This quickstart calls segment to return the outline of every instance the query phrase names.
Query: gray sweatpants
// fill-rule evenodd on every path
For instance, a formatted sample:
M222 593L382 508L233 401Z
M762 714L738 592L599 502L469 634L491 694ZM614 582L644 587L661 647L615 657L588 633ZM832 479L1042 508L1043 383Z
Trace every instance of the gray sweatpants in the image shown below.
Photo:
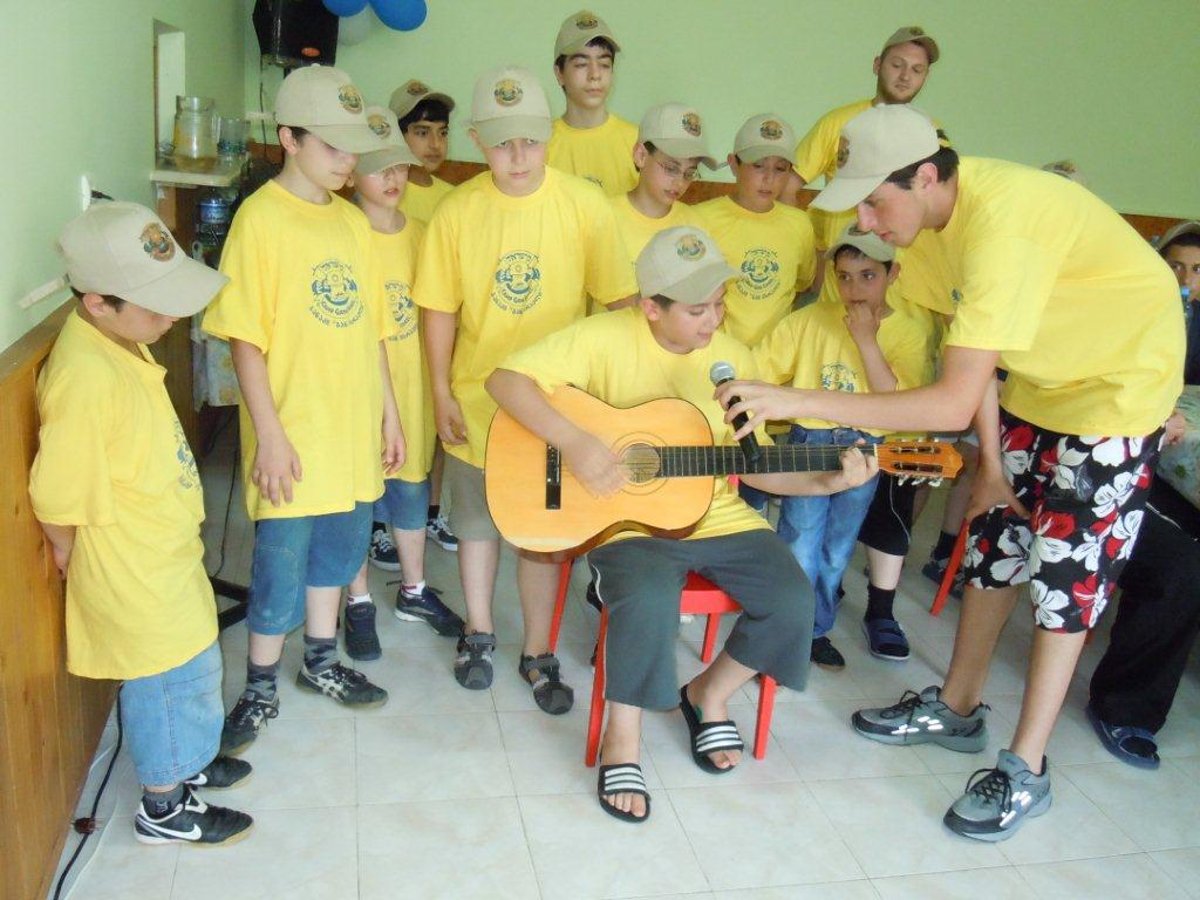
M668 709L677 705L679 684L675 664L675 643L679 625L679 597L688 572L694 571L721 587L744 608L724 646L734 660L795 690L804 690L808 676L814 615L814 597L810 584L785 543L773 531L762 529L707 539L685 540L649 537L632 538L601 546L587 555L600 598L609 608L606 699L646 709Z

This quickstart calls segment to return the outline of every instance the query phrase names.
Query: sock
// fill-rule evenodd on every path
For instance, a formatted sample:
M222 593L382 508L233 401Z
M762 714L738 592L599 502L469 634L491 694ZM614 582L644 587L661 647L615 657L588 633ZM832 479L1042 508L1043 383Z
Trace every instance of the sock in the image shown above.
M338 660L335 637L323 638L314 637L304 634L304 666L312 674L323 672L332 667Z
M183 801L185 787L180 783L169 791L159 792L144 790L142 803L145 811L151 817L160 818L166 815Z
M270 701L275 697L277 676L279 666L279 662L267 665L258 665L247 660L247 682L244 694L254 694L263 700Z
M956 532L948 532L942 531L934 548L931 553L931 558L942 560L948 560L951 554L958 535Z
M401 584L401 590L406 596L413 597L420 597L426 587L426 582L423 580L411 585L407 584Z
M440 512L440 504L432 504L428 506L427 517L428 521L434 521L438 516Z
M372 597L369 591L367 593L360 595L348 594L347 599L347 604L351 605L359 603L368 603L372 602Z
M884 619L894 619L893 602L896 593L895 589L884 589L868 584L868 604L863 620Z

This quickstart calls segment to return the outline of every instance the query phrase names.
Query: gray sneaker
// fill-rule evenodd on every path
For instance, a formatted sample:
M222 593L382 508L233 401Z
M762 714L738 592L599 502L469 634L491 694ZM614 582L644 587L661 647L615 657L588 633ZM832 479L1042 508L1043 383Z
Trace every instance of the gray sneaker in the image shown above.
M1025 819L1038 816L1049 810L1052 800L1047 760L1042 758L1042 775L1032 773L1025 761L1010 751L1001 749L996 768L976 771L971 777L964 794L946 812L943 821L950 830L965 837L992 842L1006 840L1017 831Z
M940 700L940 687L930 685L919 694L906 690L898 703L890 707L859 710L852 715L852 725L859 734L882 743L904 745L932 742L952 750L963 752L979 752L985 748L987 741L986 713L989 708L986 704L979 704L968 717L957 714Z

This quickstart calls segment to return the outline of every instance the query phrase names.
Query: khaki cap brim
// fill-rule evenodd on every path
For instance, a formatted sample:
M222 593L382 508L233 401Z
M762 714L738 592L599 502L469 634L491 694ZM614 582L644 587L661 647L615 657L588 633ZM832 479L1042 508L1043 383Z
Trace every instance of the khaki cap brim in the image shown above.
M362 125L300 125L332 147L345 153L364 154L387 149L388 145L385 140L374 133L364 119Z
M674 138L666 138L664 139L649 139L653 145L667 155L676 159L686 159L693 158L697 159L709 169L714 170L719 167L718 161L707 153L707 148L701 140L691 141Z
M492 147L509 140L521 138L545 143L549 141L552 130L551 119L538 116L505 116L471 123L470 127L476 131L482 143L487 146Z
M888 177L884 175L855 178L846 178L839 175L813 199L810 206L821 210L833 212L848 210L854 208L883 183Z
M702 268L670 286L655 293L686 305L694 305L707 302L718 288L727 281L738 276L737 272L722 260L718 260Z
M769 157L778 157L785 160L789 166L793 166L793 161L783 148L777 145L755 145L737 151L735 155L744 163L753 163Z
M456 103L449 95L438 92L432 92L415 95L408 95L401 87L395 91L389 101L389 108L396 114L398 119L402 119L421 103L427 100L440 101L447 106L448 112L453 112Z
M355 168L355 173L361 175L369 175L379 172L396 165L420 165L420 161L407 147L391 146L386 149L359 155Z
M119 292L115 295L139 307L168 316L184 318L194 315L207 306L231 279L198 261L186 257L162 277L146 284ZM76 289L86 293L88 289L76 284Z

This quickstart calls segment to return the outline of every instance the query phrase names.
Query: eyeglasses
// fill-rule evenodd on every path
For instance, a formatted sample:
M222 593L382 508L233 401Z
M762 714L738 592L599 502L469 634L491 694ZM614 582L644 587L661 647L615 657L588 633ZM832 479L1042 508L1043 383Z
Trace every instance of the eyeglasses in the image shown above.
M698 180L701 176L698 167L686 169L686 170L670 159L664 162L656 152L650 156L662 171L666 175L673 180L682 180L689 183Z

